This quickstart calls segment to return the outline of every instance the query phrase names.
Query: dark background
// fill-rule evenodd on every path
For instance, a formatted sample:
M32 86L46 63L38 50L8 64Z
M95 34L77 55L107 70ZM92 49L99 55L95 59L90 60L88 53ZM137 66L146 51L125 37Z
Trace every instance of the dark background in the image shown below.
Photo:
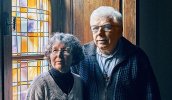
M139 13L139 42L140 46L147 54L149 58L155 73L160 89L162 100L172 100L172 0L139 0L139 7L138 5Z

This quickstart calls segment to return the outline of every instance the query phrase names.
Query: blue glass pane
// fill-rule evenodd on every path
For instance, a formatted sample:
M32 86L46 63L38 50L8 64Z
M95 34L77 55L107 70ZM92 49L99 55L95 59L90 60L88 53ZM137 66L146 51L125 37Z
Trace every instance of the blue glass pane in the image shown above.
M37 10L35 9L28 8L28 12L32 12L36 13Z
M20 17L20 12L17 12L17 17Z
M25 100L26 95L28 86L26 85L21 85L21 94L20 92L21 96L21 100Z
M21 18L21 32L27 32L27 19L23 18Z
M40 20L44 20L44 14L40 14Z
M19 36L17 36L17 41L18 51L17 49L18 53L21 53L21 37Z
M21 74L22 78L21 76L21 81L27 81L27 75L28 71L27 73L27 67L23 67L22 69L21 67Z
M37 32L37 21L32 20L28 20L28 32Z
M12 36L12 53L17 53L17 41L16 36Z
M27 0L19 0L21 8L22 7L27 7Z
M48 22L44 22L44 32L48 32Z

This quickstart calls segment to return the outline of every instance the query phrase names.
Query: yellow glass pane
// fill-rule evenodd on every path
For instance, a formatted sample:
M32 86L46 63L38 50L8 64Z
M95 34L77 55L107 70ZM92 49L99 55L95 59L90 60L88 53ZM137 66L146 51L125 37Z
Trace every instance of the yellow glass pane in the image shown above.
M28 37L28 52L34 52L34 43L33 45L34 42L34 38L32 37ZM30 66L30 65L29 64L29 66Z
M38 33L29 32L28 35L30 37L34 36L38 36Z
M22 45L21 50L22 48L22 52L27 52L27 45L28 45L27 41L27 37L22 37L22 44L21 42Z
M20 10L21 13L26 13L27 12L27 8L25 7L21 7Z
M12 6L16 6L16 0L12 0Z
M21 80L20 72L20 68L18 68L18 75L17 73L18 78L18 82L22 81Z
M44 33L41 33L41 37L45 36L44 35Z
M20 82L20 85L27 85L27 82Z
M49 11L46 11L45 14L48 15L49 15Z
M41 61L39 59L37 62L37 66L41 66Z
M39 66L37 67L38 73L39 74L41 74L41 67Z
M12 68L17 68L17 61L12 60L14 61L12 61L13 65L12 63Z
M40 33L37 33L37 36L40 37Z
M44 15L44 20L47 21L48 21L48 15Z
M37 9L41 8L40 7L40 0L37 0Z
M40 21L42 22L40 22L41 32L43 32L43 28L44 22Z
M17 86L13 86L12 88L13 92L13 100L17 100Z
M37 67L28 67L28 80L32 80L38 75L37 72Z
M37 52L38 48L38 37L28 37L29 41L29 46L28 44L29 48L28 47L29 51L30 52Z
M16 16L16 12L12 12L12 17L15 17Z
M46 10L47 8L46 0L43 0L43 10Z
M19 17L17 17L16 20L16 29L17 27L16 31L18 32L21 32L21 21Z
M33 42L34 46L34 52L37 52L38 50L38 37L34 37L34 44Z
M36 0L28 0L28 7L31 8L36 8Z
M12 69L12 82L17 82L17 69L15 68L16 69Z

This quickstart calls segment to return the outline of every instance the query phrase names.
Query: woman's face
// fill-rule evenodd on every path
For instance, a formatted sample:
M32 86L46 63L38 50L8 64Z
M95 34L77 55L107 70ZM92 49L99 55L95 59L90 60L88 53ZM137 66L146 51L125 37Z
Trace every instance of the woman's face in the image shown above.
M52 67L61 72L64 73L68 72L70 69L70 67L72 63L72 56L70 48L65 46L65 44L61 42L55 42L52 46L52 50L50 56L51 63Z

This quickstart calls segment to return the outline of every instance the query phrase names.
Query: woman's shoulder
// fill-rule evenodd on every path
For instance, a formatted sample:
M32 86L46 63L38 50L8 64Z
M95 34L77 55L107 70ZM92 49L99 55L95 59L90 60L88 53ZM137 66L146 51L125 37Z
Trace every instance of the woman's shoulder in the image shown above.
M40 86L44 85L47 80L47 78L48 80L50 76L49 72L45 72L41 74L34 78L34 79L31 84L31 86Z

